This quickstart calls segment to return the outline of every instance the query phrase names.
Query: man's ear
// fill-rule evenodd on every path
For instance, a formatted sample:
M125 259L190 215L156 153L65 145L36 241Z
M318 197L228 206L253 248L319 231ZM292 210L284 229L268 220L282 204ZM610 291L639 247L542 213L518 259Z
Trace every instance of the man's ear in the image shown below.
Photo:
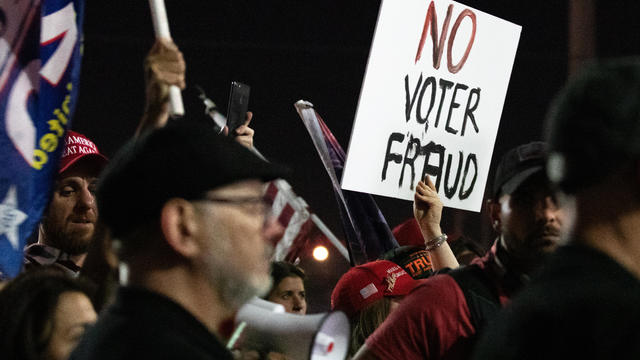
M499 233L500 231L501 223L500 214L500 210L501 206L498 200L492 199L488 199L486 205L487 212L491 221L491 225L494 230Z
M191 203L183 199L177 198L173 198L166 202L161 210L160 223L162 232L169 246L177 253L189 259L200 252L200 246L197 237L199 230L199 223L197 220L197 211Z

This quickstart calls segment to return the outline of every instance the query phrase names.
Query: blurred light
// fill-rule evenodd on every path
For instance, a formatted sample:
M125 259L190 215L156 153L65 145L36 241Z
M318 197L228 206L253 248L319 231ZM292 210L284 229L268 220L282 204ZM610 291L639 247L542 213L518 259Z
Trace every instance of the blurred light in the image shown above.
M329 253L326 247L322 246L316 246L313 251L313 256L315 260L320 261L324 261L328 258L329 254Z

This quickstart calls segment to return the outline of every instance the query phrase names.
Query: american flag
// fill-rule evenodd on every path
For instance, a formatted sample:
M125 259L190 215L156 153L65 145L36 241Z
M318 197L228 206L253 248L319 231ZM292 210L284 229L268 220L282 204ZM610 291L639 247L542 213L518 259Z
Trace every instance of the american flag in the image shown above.
M293 262L305 252L310 246L319 242L331 244L349 261L348 251L344 246L317 216L312 212L304 199L296 195L289 184L285 180L277 179L268 184L265 194L267 201L272 207L272 214L285 230L283 237L273 245L275 250L273 257L274 262L283 260Z

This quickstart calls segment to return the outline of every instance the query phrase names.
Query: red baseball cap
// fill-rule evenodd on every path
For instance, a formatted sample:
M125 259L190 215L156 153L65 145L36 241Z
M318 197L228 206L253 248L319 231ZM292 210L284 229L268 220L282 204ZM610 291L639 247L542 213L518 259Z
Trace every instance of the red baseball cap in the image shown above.
M394 236L398 242L401 246L406 246L411 245L425 247L425 241L421 232L420 227L418 223L413 216L402 223L393 228L392 232Z
M108 159L100 153L96 145L84 135L71 130L67 130L65 138L65 144L60 162L59 173L61 173L68 169L69 167L81 159L89 159L98 164L100 168L104 167L108 162Z
M332 310L339 310L345 312L350 319L364 308L378 300L384 297L403 296L411 292L419 283L418 281L413 279L402 267L390 261L384 260L379 260L360 265L352 268L341 277L334 289L331 296L331 306Z

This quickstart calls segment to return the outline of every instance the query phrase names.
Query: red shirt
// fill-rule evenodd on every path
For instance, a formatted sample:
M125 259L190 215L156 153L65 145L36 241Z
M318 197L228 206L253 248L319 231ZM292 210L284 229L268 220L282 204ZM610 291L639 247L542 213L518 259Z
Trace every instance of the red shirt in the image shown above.
M446 274L441 274L425 280L408 295L404 299L400 305L366 341L369 351L382 359L396 359L400 360L419 359L468 359L476 340L474 336L476 331L471 321L471 315L463 292L454 279ZM501 284L502 275L496 266L495 257L496 245L481 259L477 259L472 266L478 266L494 280L499 293L498 296L502 305L510 298L503 290Z
M475 330L471 323L470 315L463 292L452 277L447 275L437 275L415 288L405 299L401 304L366 341L367 347L381 359L396 359L400 360L436 358L449 359L459 358L460 352L452 348L466 347L463 340L475 334Z

